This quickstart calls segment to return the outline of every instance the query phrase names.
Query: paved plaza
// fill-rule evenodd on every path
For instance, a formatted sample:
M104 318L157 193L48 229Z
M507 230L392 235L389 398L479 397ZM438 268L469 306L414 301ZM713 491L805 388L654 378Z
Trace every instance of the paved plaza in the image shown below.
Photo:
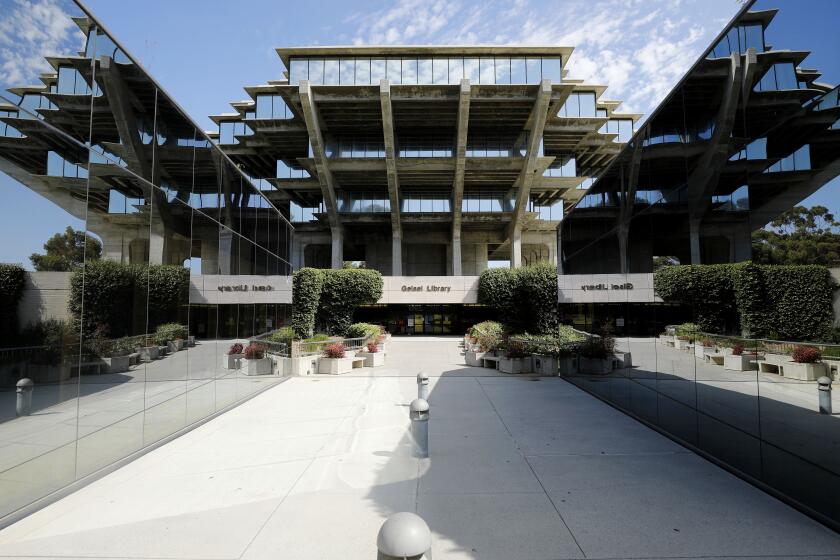
M351 375L292 378L0 532L0 557L210 559L374 559L376 534L385 517L397 511L415 511L428 521L433 533L433 559L688 558L840 558L840 536L561 379L500 375L492 370L466 367L456 338L418 337L391 341L386 367L362 370ZM415 374L422 371L431 375L430 459L412 459L408 437L408 403L416 396Z

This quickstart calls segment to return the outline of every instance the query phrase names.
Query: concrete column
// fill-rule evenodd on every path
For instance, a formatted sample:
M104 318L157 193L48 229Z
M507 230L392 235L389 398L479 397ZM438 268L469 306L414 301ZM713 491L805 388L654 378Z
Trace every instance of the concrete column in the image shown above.
M691 257L691 264L701 264L700 226L701 219L697 218L689 218L690 249Z
M166 242L165 234L162 226L157 227L153 223L150 231L149 254L149 264L166 264L165 260Z
M462 252L460 232L453 232L452 242L451 246L452 272L452 276L462 276Z
M392 232L392 259L391 276L402 276L402 243L401 236L396 232Z
M510 268L516 268L522 265L521 235L519 228L513 228L510 241L511 247L510 251L511 255L510 262Z
M628 228L626 224L620 224L617 229L617 234L619 249L620 272L623 274L627 274L629 272L627 259L628 253Z
M479 275L488 268L488 246L485 242L484 244L478 244L474 245L475 271L475 275Z
M343 265L343 232L337 228L333 228L331 231L331 269L341 269Z
M228 275L232 274L232 265L234 256L233 251L233 242L234 234L226 228L220 228L219 237L219 244L217 256L218 260L218 273L222 275Z
M749 227L738 227L735 233L730 237L730 262L739 262L751 260L752 256L752 237Z

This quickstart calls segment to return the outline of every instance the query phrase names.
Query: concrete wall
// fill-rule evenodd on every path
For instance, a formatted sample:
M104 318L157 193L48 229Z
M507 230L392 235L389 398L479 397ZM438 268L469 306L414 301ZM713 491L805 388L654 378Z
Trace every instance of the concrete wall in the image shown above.
M69 320L68 306L70 291L70 284L71 272L27 272L23 295L18 307L18 322L20 328L49 319L64 320Z

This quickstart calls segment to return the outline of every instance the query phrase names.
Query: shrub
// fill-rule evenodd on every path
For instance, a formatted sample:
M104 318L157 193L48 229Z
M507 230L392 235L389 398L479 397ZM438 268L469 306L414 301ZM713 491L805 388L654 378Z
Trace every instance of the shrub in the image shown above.
M822 355L818 348L810 346L800 346L795 347L792 354L793 361L797 363L815 363L821 361Z
M285 326L272 333L268 338L271 342L283 343L289 345L294 338L295 340L296 334L293 328L288 326Z
M377 353L379 350L377 344L374 342L369 342L367 345L367 351L370 353Z
M47 365L58 365L64 356L71 356L78 360L79 346L78 330L72 325L63 321L49 319L29 326L22 332L22 336L33 346L39 345L44 347L41 351L36 353L32 359L32 363Z
M676 326L675 332L678 338L682 340L688 340L693 341L697 336L699 332L699 328L697 324L693 323L684 323Z
M244 349L243 344L239 343L233 343L235 344L231 345L228 351L228 355L235 355L242 354Z
M293 274L293 304L292 315L290 324L298 337L303 338L311 336L315 327L315 322L323 285L323 275L321 270L310 268L301 268Z
M602 336L591 336L584 341L578 344L578 349L579 353L582 357L592 359L607 359L611 357L615 350L615 342L614 338L608 335Z
M517 323L517 312L515 300L517 289L517 278L512 269L506 268L492 268L484 271L480 276L478 290L478 302L488 306L494 310L499 320L508 323Z
M18 332L18 306L23 294L26 272L19 264L0 264L0 336L5 342Z
M367 323L354 323L349 326L345 336L348 338L368 338L373 339L381 335L382 330L381 326Z
M476 340L482 350L487 352L495 350L498 345L502 342L504 330L502 324L494 321L485 321L475 325L471 328L470 333Z
M705 347L711 347L715 346L715 342L712 339L708 338L704 338L701 342L701 344Z
M334 359L345 358L345 347L343 343L337 342L327 345L324 349L324 356L328 358Z
M559 342L564 343L582 342L586 337L571 326L560 324L557 329L557 338Z
M740 344L735 344L732 348L732 354L736 356L739 356L743 354L744 350L744 346Z
M506 357L509 359L514 359L525 358L529 355L524 344L519 342L510 342L506 349Z
M356 308L361 305L376 303L382 295L383 281L380 273L376 270L364 269L338 269L323 271L323 285L317 315L317 322L325 327L328 333L341 336L345 336L352 322L353 314Z
M493 308L500 320L512 326L514 330L534 330L540 333L552 333L558 325L557 274L556 267L548 263L538 263L533 265L514 269L487 269L480 275L478 291L478 302Z
M251 343L244 349L244 355L245 359L250 360L255 360L264 358L265 352L265 347L259 344L255 343Z
M165 323L158 326L155 333L155 342L159 345L165 345L168 341L177 340L182 340L187 338L187 326L177 323Z
M322 342L331 339L330 335L323 333L315 333L314 335L304 340L303 342Z

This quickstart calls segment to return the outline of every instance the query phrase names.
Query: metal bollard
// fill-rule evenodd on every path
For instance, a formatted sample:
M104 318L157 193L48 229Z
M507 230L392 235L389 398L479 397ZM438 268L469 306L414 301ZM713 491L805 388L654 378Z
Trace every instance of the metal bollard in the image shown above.
M818 379L819 409L820 414L832 414L832 401L831 396L832 386L832 380L828 377L823 376Z
M429 397L429 379L428 374L422 372L417 374L418 395L417 399L422 399L428 401Z
M378 560L431 560L431 532L425 521L418 515L408 512L400 512L390 516L383 524L379 531L377 538Z
M411 434L413 446L413 456L420 458L429 458L428 431L429 405L426 400L418 398L412 401L410 405Z
M32 399L32 395L34 388L34 382L28 378L23 378L18 381L16 385L16 416L27 416L31 414Z

